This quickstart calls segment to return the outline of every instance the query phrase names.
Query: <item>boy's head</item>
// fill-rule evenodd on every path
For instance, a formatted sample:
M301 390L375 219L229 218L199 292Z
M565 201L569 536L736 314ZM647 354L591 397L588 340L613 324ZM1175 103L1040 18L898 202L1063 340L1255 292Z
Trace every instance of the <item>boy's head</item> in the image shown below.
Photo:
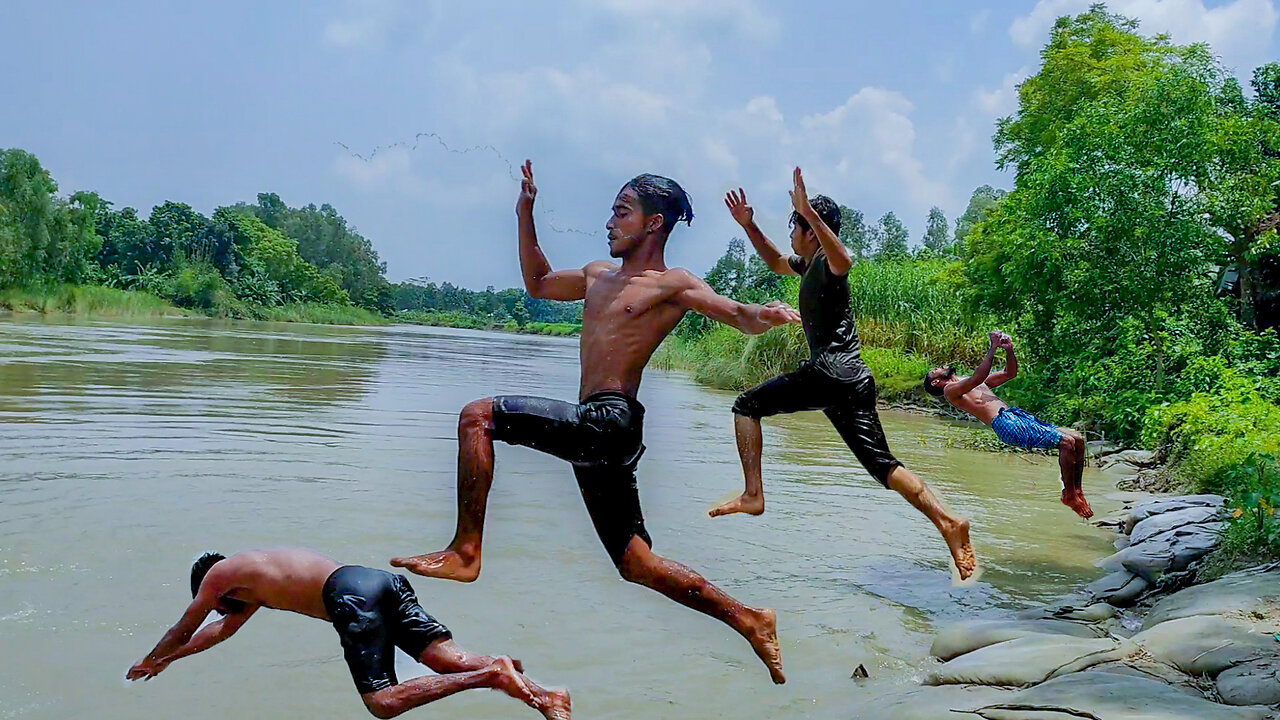
M793 211L790 218L792 248L797 254L808 255L812 252L816 252L819 246L818 236L806 219L797 212ZM839 207L832 199L824 195L815 195L810 200L810 204L830 230L838 236L841 228L841 217Z
M194 561L191 570L191 588L193 599L197 596L202 583L211 568L217 563L226 559L221 553L209 552L202 555ZM220 597L215 609L221 616L242 611L246 607L244 602L230 598Z
M642 174L629 181L616 196L613 208L613 214L607 224L611 256L626 258L648 235L656 235L664 242L676 223L682 221L691 224L693 213L689 196L673 179L651 174Z
M942 397L944 393L944 389L947 384L956 378L956 368L953 366L941 366L928 371L924 379L924 388L927 393L936 397Z

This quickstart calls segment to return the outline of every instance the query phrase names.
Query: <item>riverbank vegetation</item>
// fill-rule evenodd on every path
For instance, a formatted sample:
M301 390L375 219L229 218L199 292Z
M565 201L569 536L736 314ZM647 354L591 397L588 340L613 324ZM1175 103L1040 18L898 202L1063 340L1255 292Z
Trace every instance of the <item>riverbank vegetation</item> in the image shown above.
M925 244L912 254L891 221L867 225L858 211L845 208L841 239L863 259L848 276L866 357L885 397L919 392L925 368L946 363L972 367L982 355L986 331L997 327L1013 334L1022 361L1019 379L1001 389L1006 398L1058 424L1072 425L1096 437L1155 450L1187 489L1222 492L1236 511L1226 552L1280 555L1275 509L1280 498L1280 239L1280 63L1269 63L1252 72L1252 98L1204 45L1180 46L1140 33L1136 23L1097 6L1082 15L1057 21L1038 70L1019 87L1019 110L998 122L994 138L999 166L1014 172L1011 192L979 187L947 243L938 243L939 219L931 215ZM807 354L797 327L781 328L749 340L696 321L684 323L658 359L669 366L689 367L699 382L737 390L794 366ZM706 278L717 289L745 301L795 298L795 284L773 276L735 240Z
M146 217L131 207L118 208L93 191L59 195L57 183L34 155L19 149L0 149L0 307L13 311L123 317L199 314L230 318L344 324L380 324L398 320L401 313L433 313L437 324L562 333L565 325L580 325L581 305L532 299L521 289L473 291L424 281L388 282L376 250L331 205L289 207L274 193L259 193L255 201L217 208L208 217L184 203L170 201L154 207Z

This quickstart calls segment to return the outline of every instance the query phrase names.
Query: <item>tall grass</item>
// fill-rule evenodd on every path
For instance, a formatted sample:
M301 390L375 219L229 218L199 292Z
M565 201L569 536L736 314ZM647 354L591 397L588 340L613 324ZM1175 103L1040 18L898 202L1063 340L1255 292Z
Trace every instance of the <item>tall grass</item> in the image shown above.
M234 316L248 319L277 322L293 322L336 325L382 325L390 323L385 317L364 308L355 306L314 303L295 303L273 306L242 303L236 303Z
M454 311L402 311L395 316L395 320L399 322L432 326L501 331L508 332L568 337L579 335L582 326L574 323L558 323L530 322L520 325L514 321L499 321L493 318L473 315Z
M980 361L986 350L986 334L998 324L991 318L974 316L968 312L962 297L958 262L944 260L924 260L907 262L864 262L856 264L849 273L851 303L861 340L868 346L891 348L925 357L939 363L954 361L973 365Z
M0 308L21 312L37 312L43 314L74 314L84 316L119 318L181 316L189 313L150 293L117 289L103 286L62 284L42 287L0 289Z

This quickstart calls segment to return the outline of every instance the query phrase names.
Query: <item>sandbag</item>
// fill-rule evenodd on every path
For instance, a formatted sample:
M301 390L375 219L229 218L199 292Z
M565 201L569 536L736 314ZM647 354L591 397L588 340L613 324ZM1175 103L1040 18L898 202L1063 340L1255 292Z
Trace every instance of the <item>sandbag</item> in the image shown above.
M1069 601L1060 601L1049 605L1020 611L1014 615L1019 619L1058 619L1091 622L1098 622L1109 619L1115 616L1116 612L1115 608L1104 602L1095 602L1083 605L1076 604Z
M945 661L983 647L1033 634L1060 635L1089 638L1103 637L1101 632L1083 624L1058 619L1037 619L1033 620L991 620L956 623L943 628L934 638L930 651L932 656Z
M882 720L934 720L972 718L971 715L956 714L953 710L961 712L985 705L1002 702L1016 691L994 687L949 685L930 687L918 687L878 703L874 714L866 716Z
M1111 673L1086 672L1067 675L1049 680L1037 686L1014 693L1006 700L972 709L971 714L986 720L1080 720L1084 718L1097 718L1103 720L1267 720L1269 713L1266 708L1225 706L1184 693L1159 681Z
M1132 640L1158 660L1192 675L1205 675L1212 677L1235 665L1280 654L1280 646L1270 634L1254 633L1219 616L1205 615L1170 620L1156 625L1133 636Z
M1221 672L1216 679L1216 690L1222 702L1232 705L1272 705L1280 703L1280 659L1268 658L1240 664Z
M1059 675L1076 672L1098 663L1119 659L1135 652L1137 648L1126 640L1107 638L1081 638L1069 636L1036 634L1006 641L972 651L949 661L931 672L924 681L925 685L972 684L1022 687L1036 684Z
M1150 588L1150 583L1138 576L1125 570L1121 570L1110 574L1091 583L1084 588L1085 594L1094 599L1118 607L1125 607L1130 605L1143 593Z
M1126 534L1131 533L1136 524L1152 516L1199 506L1222 507L1226 501L1223 496L1211 494L1201 494L1158 498L1141 502L1131 508L1127 516L1125 530Z
M1162 599L1154 605L1143 621L1143 630L1170 620L1198 615L1223 614L1233 612L1251 612L1264 609L1267 604L1280 601L1280 568L1274 567L1262 572L1246 571L1231 574L1212 582L1187 588Z
M1195 506L1151 516L1137 523L1133 528L1129 536L1132 544L1140 543L1147 539L1176 528L1188 525L1218 522L1225 518L1225 508L1218 506Z
M1215 548L1220 540L1217 529L1206 525L1191 525L1170 530L1128 547L1098 562L1098 566L1111 571L1128 570L1153 584L1163 573L1185 570L1190 564Z

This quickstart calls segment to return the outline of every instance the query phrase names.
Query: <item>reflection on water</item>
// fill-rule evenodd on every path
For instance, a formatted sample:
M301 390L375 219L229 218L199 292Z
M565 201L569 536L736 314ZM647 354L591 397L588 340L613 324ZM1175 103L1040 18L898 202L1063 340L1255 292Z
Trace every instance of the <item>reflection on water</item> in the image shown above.
M394 554L437 549L449 540L455 518L456 411L471 399L504 392L576 397L577 349L573 340L412 327L352 328L167 320L146 326L0 320L0 641L9 662L0 677L0 718L272 717L363 716L333 632L312 619L263 612L226 646L180 662L146 685L124 685L123 670L152 646L189 600L186 577L192 556L205 551L297 544L375 567ZM1097 574L1090 563L1109 549L1107 539L1058 503L1055 461L946 449L937 420L893 413L883 417L893 450L955 508L969 515L985 577L973 587L952 588L943 544L925 518L868 478L819 413L766 420L766 515L708 519L704 512L718 498L741 487L728 414L733 395L696 387L682 376L651 373L640 392L648 411L640 493L656 550L690 565L746 603L777 607L789 684L774 688L744 642L716 623L619 579L597 542L567 465L525 449L501 446L487 527L484 574L472 586L414 579L423 606L450 626L464 648L520 656L538 680L571 687L579 717L873 717L876 697L917 680L926 664L927 634L939 620L1022 607ZM473 719L530 715L493 693L464 693L426 711ZM861 662L873 678L855 685L848 675ZM1086 490L1101 490L1105 481L1087 472ZM1104 514L1115 504L1099 497L1094 508Z

